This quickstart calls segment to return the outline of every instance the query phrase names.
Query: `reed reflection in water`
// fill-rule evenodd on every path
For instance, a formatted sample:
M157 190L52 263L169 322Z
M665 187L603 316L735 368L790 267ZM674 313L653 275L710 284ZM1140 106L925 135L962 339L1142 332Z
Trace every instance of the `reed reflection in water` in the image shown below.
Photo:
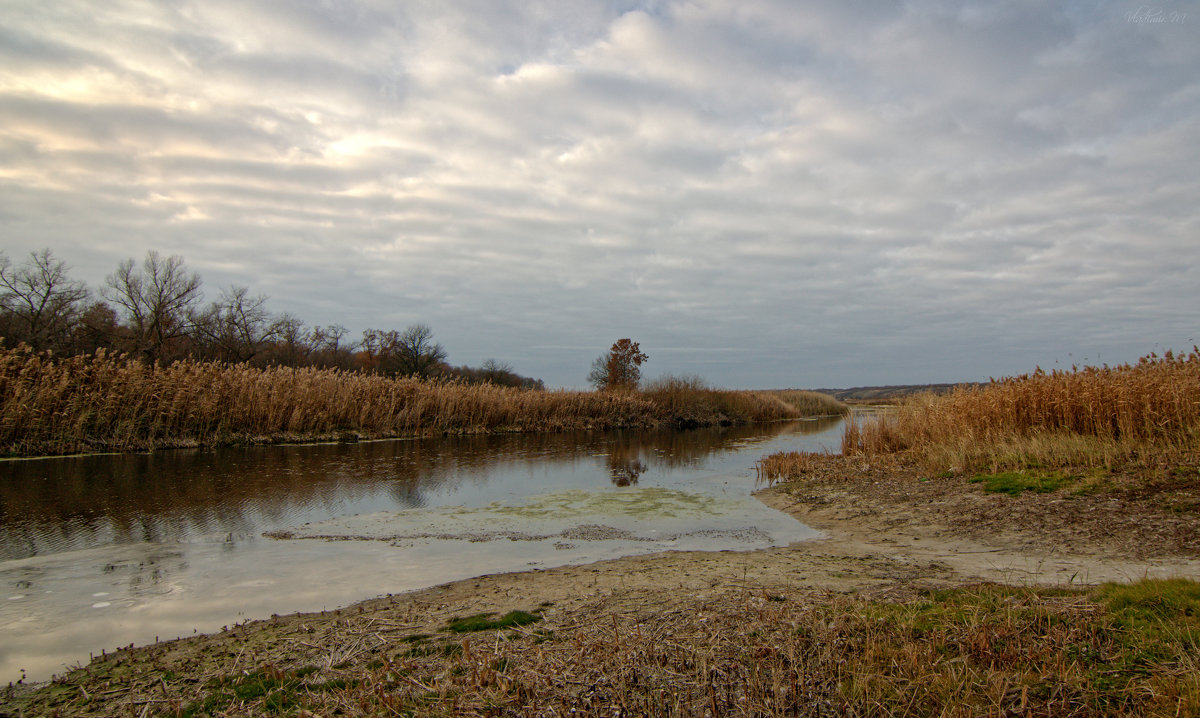
M480 505L512 493L511 481L522 482L519 492L529 491L524 479L540 472L543 488L556 488L552 469L597 463L615 486L629 486L647 471L688 468L750 441L760 442L783 434L820 434L841 423L838 418L745 427L651 432L599 432L540 435L496 435L338 444L234 448L211 451L167 451L151 454L91 456L0 462L0 561L116 544L248 539L270 530L350 513L420 507L452 499Z

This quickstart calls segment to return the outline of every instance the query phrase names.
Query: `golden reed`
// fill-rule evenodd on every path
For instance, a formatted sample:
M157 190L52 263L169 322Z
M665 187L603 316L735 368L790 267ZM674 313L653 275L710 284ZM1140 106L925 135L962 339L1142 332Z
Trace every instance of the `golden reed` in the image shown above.
M910 451L921 456L931 465L953 470L969 465L1055 464L1109 464L1150 452L1158 454L1194 451L1200 442L1200 352L1195 346L1189 354L1148 355L1132 365L1075 368L1047 373L1041 370L981 386L963 386L944 396L922 395L901 404L896 410L847 423L842 442L843 454L874 454Z
M190 361L151 366L130 358L101 353L60 359L18 348L0 350L0 454L12 456L134 450L233 443L408 436L438 434L648 427L668 423L701 425L782 419L840 410L837 401L814 413L799 393L730 391L663 386L643 393L538 391L492 385L389 377L336 370L308 368L265 368Z

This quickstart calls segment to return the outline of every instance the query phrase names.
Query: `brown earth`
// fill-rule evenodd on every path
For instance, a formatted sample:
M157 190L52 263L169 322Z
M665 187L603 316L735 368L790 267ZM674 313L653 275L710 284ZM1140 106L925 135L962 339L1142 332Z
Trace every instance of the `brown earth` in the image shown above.
M619 641L618 623L658 620L677 614L693 617L722 603L746 608L785 596L796 603L825 601L833 594L852 593L899 601L921 589L991 581L1013 584L1068 585L1167 577L1200 578L1200 511L1193 479L1152 492L1115 488L1090 495L1067 491L1015 496L988 493L961 478L927 478L916 469L831 457L816 461L804 480L759 491L761 500L824 532L822 539L754 552L673 552L529 572L485 576L410 593L372 600L339 611L284 616L237 626L222 633L125 650L96 661L39 690L16 689L0 695L0 715L172 715L211 692L215 680L268 666L283 668L314 666L325 676L386 660L407 643L445 634L448 620L457 616L522 610L539 612L542 621L520 631L531 637L533 630L564 635L586 627L605 627ZM575 690L570 680L565 680L556 690ZM232 707L227 714L249 715Z

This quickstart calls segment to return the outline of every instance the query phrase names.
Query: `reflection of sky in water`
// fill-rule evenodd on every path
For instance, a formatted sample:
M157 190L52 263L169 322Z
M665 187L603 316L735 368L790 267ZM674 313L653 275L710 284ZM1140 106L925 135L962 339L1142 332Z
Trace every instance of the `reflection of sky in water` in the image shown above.
M457 438L298 447L256 447L208 452L162 452L151 455L86 457L0 463L0 680L16 680L24 668L36 680L103 649L214 630L232 622L301 610L315 610L481 574L581 562L668 549L749 549L809 537L811 531L752 499L755 460L776 450L837 448L841 423L832 421L675 433L608 433ZM274 540L261 533L290 529L300 534L377 536L381 541ZM608 527L617 533L572 531L587 524Z

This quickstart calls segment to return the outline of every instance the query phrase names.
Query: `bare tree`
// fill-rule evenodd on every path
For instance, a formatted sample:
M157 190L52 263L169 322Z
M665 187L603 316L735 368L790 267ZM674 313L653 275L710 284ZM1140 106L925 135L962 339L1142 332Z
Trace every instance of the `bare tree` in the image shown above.
M343 338L348 334L348 330L345 326L338 324L323 327L319 326L314 327L312 334L312 342L314 347L323 351L337 352L350 347L342 344Z
M69 346L71 333L80 316L89 293L84 283L69 278L66 262L55 259L48 248L31 253L29 259L19 267L12 267L9 259L0 252L0 306L3 322L0 328L5 340L11 343L25 342L35 350L61 350Z
M346 344L342 341L348 333L347 328L341 325L336 324L323 327L318 325L309 332L310 359L311 363L326 368L350 369L352 362L353 343Z
M446 351L441 345L433 341L433 330L425 324L410 325L404 332L369 329L363 332L363 339L360 345L363 350L363 368L368 371L376 370L384 374L427 377L439 374L445 365Z
M185 335L189 328L194 308L201 298L199 275L186 271L182 257L174 255L164 259L156 251L149 251L139 271L132 258L122 262L115 273L108 277L102 294L122 309L136 344L134 348L152 362L166 357L171 342Z
M511 364L493 358L489 358L484 361L479 370L479 374L482 380L486 382L501 385L520 385L520 377L516 375L514 370Z
M117 314L110 305L102 301L94 301L82 311L73 329L70 352L74 354L92 353L99 349L111 350L128 343L126 337L128 330L120 326Z
M433 330L426 324L415 324L408 327L398 338L395 351L395 369L393 373L426 377L437 374L445 364L447 354L443 346L433 341Z
M311 350L309 333L304 329L304 322L293 315L284 312L278 316L270 327L274 338L270 359L272 363L295 367L306 364Z
M360 355L361 359L361 370L368 372L380 370L386 349L387 333L376 329L367 329L362 332L362 338L358 345L361 349Z
M248 362L254 359L263 349L265 345L277 337L278 327L269 322L270 316L265 307L268 298L263 295L250 296L248 287L232 286L227 290L222 290L220 297L195 321L195 334L206 358L235 363Z

